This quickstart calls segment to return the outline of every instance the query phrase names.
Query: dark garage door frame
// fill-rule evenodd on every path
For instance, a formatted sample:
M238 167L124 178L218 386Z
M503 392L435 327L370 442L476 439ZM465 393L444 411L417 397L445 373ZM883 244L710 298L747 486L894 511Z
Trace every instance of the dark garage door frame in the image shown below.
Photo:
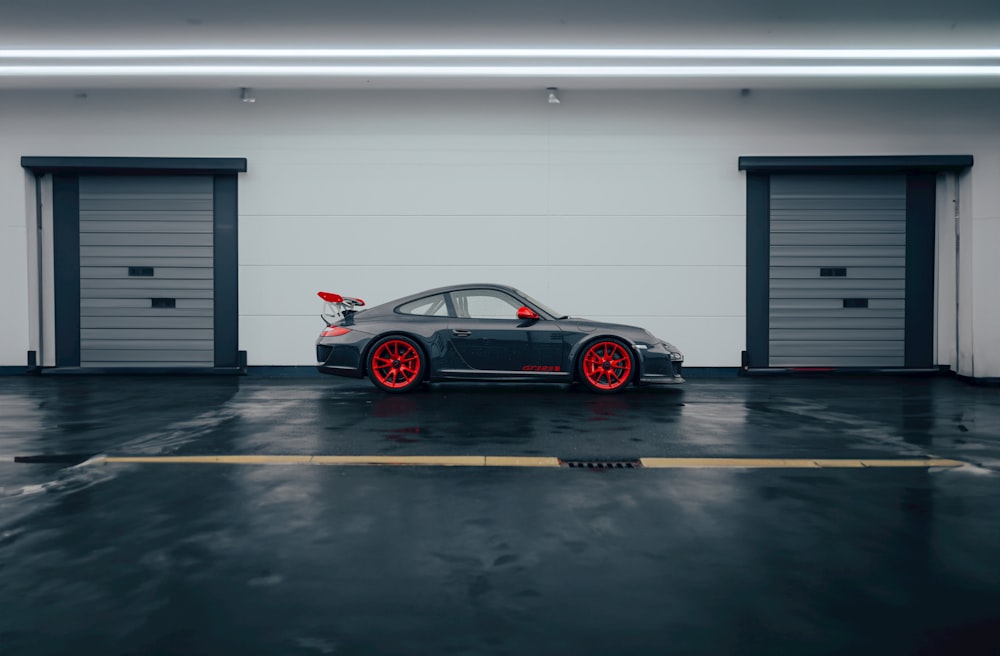
M927 369L933 366L934 267L935 247L936 180L940 172L965 170L973 165L972 155L934 155L930 156L871 156L739 157L738 167L747 174L746 295L746 350L743 360L744 371L781 371L770 367L769 349L770 219L770 178L776 174L901 174L906 176L906 221L905 342L904 369Z
M213 177L213 260L215 285L214 300L214 367L199 371L234 372L245 370L245 355L238 350L238 225L237 174L247 171L247 160L243 158L154 158L132 157L40 157L24 156L20 163L37 177L52 174L53 258L58 265L54 267L55 317L55 372L80 371L81 344L80 289L80 243L79 178L86 175L167 175L174 176L193 175ZM153 368L145 369L129 368L129 373L153 372ZM182 369L170 369L169 373L182 373Z

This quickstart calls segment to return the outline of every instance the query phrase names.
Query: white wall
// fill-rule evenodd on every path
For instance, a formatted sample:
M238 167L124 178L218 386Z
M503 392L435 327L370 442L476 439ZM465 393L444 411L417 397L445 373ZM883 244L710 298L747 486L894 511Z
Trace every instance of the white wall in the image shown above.
M258 92L255 105L241 103L236 92L92 92L85 100L67 92L9 92L0 97L0 192L8 201L0 205L0 300L10 312L0 326L0 365L21 365L33 339L28 328L27 205L21 155L247 157L249 171L240 178L240 340L251 365L311 364L321 302L314 293L322 289L357 295L375 304L423 288L454 282L491 281L514 284L567 314L637 323L681 346L689 366L738 366L745 343L745 183L736 161L740 155L821 155L974 154L977 163L963 182L969 228L977 237L961 252L969 315L963 327L963 373L1000 377L1000 318L991 281L1000 278L1000 265L990 255L1000 235L1000 123L1000 94L993 92L787 92L564 92L560 105L549 105L539 91L414 91ZM938 326L955 326L954 296L938 306ZM939 290L955 284L953 277L939 248ZM939 362L950 365L955 354L940 329Z
M0 367L11 364L26 365L29 335L28 301L29 297L28 254L28 225L34 225L35 210L33 200L28 206L24 172L16 159L12 162L3 150L7 122L0 111L0 167L0 318Z
M978 377L1000 377L1000 150L994 140L990 157L984 156L974 169L975 174L970 196L964 203L966 213L972 216L962 225L972 228L961 235L962 250L970 251L972 275L970 295L972 332L971 362L967 370L970 375Z

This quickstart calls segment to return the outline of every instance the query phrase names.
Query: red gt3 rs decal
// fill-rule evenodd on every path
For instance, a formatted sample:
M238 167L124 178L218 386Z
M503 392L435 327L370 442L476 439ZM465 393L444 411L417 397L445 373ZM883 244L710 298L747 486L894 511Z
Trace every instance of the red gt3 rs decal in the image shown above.
M522 371L543 372L561 372L561 366L543 365L526 365L522 367Z

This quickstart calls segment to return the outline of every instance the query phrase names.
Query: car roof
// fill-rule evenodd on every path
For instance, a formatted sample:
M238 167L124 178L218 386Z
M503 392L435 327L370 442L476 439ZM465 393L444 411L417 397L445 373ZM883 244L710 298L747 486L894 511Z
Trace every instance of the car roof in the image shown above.
M366 318L373 319L388 314L392 314L396 308L405 303L441 293L472 289L491 289L506 292L518 297L522 295L518 290L507 285L492 283L470 283L466 284L457 284L419 291L405 296L389 300L366 309L363 313Z
M437 294L468 289L493 289L502 291L516 295L521 295L519 291L511 286L493 283L469 283L467 284L459 284L440 287L426 290L405 296L397 299L391 300L384 304L394 306L410 301Z

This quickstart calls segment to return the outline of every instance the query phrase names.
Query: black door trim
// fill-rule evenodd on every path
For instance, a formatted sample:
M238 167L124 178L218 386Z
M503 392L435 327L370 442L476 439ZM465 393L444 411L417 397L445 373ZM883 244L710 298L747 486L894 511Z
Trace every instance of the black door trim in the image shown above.
M973 155L942 155L914 156L740 156L738 162L738 168L742 171L771 174L778 173L881 173L879 174L953 171L967 169L973 165Z
M770 175L749 171L747 178L746 277L746 319L747 323L746 346L749 367L757 368L767 367L769 362L769 281L770 257Z
M54 279L55 363L57 367L79 367L81 354L80 281L79 181L79 175L57 174L52 178L53 212L53 258L57 265L53 267Z
M973 155L932 155L928 156L791 156L745 156L739 158L738 169L747 172L746 241L747 288L746 353L744 369L769 369L770 175L783 173L906 174L906 231L906 298L904 367L908 369L925 369L933 367L935 230L936 204L936 175L941 172L963 170L973 165Z
M166 158L144 157L71 157L25 156L20 159L22 167L30 170L37 175L63 173L78 175L103 174L182 175L209 175L242 173L247 171L247 160L243 158Z
M904 360L906 368L925 368L933 365L935 251L936 173L911 173L906 180L906 251L904 342Z
M215 368L236 368L240 366L238 347L238 200L236 175L215 175L214 180L214 247L213 260L215 281L214 306L214 328Z
M79 178L83 175L210 175L214 177L214 302L214 370L239 370L245 368L244 357L238 350L238 173L247 171L247 159L239 158L25 157L21 159L22 166L37 175L53 174L53 233L54 279L56 368L79 368L81 356L79 194ZM129 368L129 373L146 373L155 369Z

